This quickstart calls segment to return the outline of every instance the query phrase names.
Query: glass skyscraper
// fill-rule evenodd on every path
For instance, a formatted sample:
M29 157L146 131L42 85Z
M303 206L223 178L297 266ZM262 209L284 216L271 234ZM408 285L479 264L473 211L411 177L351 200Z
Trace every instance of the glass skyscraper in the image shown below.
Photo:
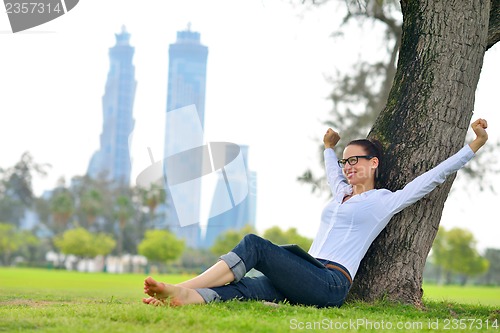
M209 248L214 245L216 238L220 235L230 230L238 230L248 225L254 227L256 223L256 206L257 184L257 177L256 173L248 169L248 146L239 145L247 169L246 180L241 180L241 186L248 186L248 194L244 200L233 208L218 215L211 213L207 223L206 233L202 243L204 248ZM211 211L221 211L218 207L222 202L216 193L224 192L220 190L226 187L225 181L221 176L216 186L215 194L212 201ZM235 155L228 151L226 155Z
M191 127L203 132L204 124L206 76L208 48L200 43L200 33L192 31L189 26L186 30L177 32L176 42L169 45L169 64L167 94L167 105L166 109L167 115L165 134L164 154L166 158L182 151L186 143L182 136L191 134L178 132L180 127L186 127L184 123L180 126L168 122L171 118L168 113L192 105L196 107L197 117L192 117L188 120L194 122ZM171 194L167 188L167 202L166 217L169 228L179 237L185 239L187 246L195 248L200 247L200 227L198 223L187 225L181 225L175 206L189 207L191 215L196 217L199 223L201 184L192 186L189 193L175 197L177 204L173 202ZM193 133L189 139L193 140L193 136L200 136L195 145L203 145L203 133ZM196 161L187 161L186 168L202 168Z
M189 25L187 30L177 32L177 41L169 46L169 65L167 95L167 112L193 104L195 103L202 126L204 128L205 98L206 77L208 48L200 43L200 33L191 31Z
M103 127L100 137L100 149L93 154L87 171L88 175L94 178L104 177L116 184L129 185L130 181L131 167L129 148L129 136L134 127L133 108L136 88L135 69L132 60L134 53L134 49L129 43L130 35L123 26L120 34L115 34L116 40L116 45L109 49L110 67L107 78L104 96L102 98Z

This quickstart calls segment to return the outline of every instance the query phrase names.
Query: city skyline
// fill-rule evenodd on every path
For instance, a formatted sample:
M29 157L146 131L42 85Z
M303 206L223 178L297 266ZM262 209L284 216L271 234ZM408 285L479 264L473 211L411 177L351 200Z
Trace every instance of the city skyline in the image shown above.
M285 228L296 227L302 235L313 237L320 219L321 210L327 199L325 195L311 194L311 188L295 181L307 167L322 173L318 150L332 103L326 98L334 87L327 79L338 69L346 73L357 60L385 53L384 45L374 42L383 38L380 31L351 26L344 36L333 40L330 35L341 23L344 7L330 2L317 9L305 11L302 7L283 2L245 2L222 1L215 3L192 1L150 2L155 9L125 0L100 2L89 0L81 3L65 16L25 33L11 34L7 16L0 15L0 30L10 32L0 34L0 39L6 52L0 54L1 90L0 107L6 120L2 124L0 139L8 144L3 157L2 167L14 165L24 151L30 151L37 162L53 164L47 177L34 179L35 192L39 195L46 189L54 187L59 178L85 174L90 155L99 147L99 135L102 129L101 99L109 63L106 55L114 40L114 34L124 23L132 34L131 43L136 49L134 60L138 82L135 101L135 124L133 142L132 180L151 163L147 148L150 146L156 160L162 159L168 48L168 42L175 38L175 32L191 21L195 30L203 32L203 42L210 46L209 69L210 86L207 91L206 110L212 116L205 120L205 133L213 140L248 144L253 150L248 166L259 173L259 191L256 228L260 231L275 225ZM446 202L441 225L448 228L455 226L470 229L477 238L480 247L494 246L499 229L491 220L491 209L498 200L498 194L478 191L476 184L469 182L464 190L466 181L459 172L456 182L458 186ZM482 72L475 98L474 117L488 118L491 143L499 140L500 122L494 101L500 68L498 61L500 47L496 45L486 53ZM500 180L496 174L488 175L488 183L498 184ZM213 20L212 14L229 13L222 21ZM343 124L335 124L336 130L344 132ZM279 142L286 134L286 145Z
M223 213L217 214L218 212L223 211L220 207L223 201L218 199L220 193L224 193L226 186L225 181L223 177L219 177L215 189L213 198L210 209L210 213L206 226L201 230L205 232L202 242L202 247L209 248L214 245L215 241L219 235L231 230L239 230L246 226L255 228L256 222L256 201L258 193L257 172L249 170L248 163L249 147L245 145L239 145L239 151L242 156L246 166L246 184L240 185L248 187L249 192L245 199L240 203L229 210L224 211ZM226 151L226 160L224 164L227 164L236 153Z

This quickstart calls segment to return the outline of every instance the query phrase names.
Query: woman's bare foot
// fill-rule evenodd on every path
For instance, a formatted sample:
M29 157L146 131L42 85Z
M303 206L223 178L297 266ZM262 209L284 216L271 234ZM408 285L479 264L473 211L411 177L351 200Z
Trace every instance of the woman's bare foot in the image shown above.
M143 303L154 306L165 306L169 304L164 300L160 300L153 297L149 297L147 298L143 298Z
M187 288L155 281L152 277L147 277L144 282L144 293L145 293L152 297L142 299L144 303L156 306L168 305L173 306L179 306L189 304L203 304L205 302L199 293L192 289Z

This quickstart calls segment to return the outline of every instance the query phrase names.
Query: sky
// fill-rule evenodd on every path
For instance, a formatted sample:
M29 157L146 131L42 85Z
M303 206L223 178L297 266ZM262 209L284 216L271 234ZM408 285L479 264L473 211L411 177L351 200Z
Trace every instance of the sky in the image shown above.
M380 36L376 29L360 30L354 27L342 38L333 40L330 35L340 24L343 7L332 3L318 9L305 11L298 0L294 6L288 1L196 0L142 1L120 0L81 0L73 10L52 21L24 32L12 34L6 13L0 12L0 138L2 153L0 168L14 165L24 151L29 151L37 162L52 164L48 177L34 181L36 195L53 188L60 177L70 178L85 173L91 156L99 147L99 136L102 130L102 98L109 66L108 50L115 45L115 33L119 33L123 24L131 35L130 43L135 48L134 61L137 85L134 107L135 129L131 148L132 160L132 180L151 163L146 147L151 147L155 160L162 159L168 66L168 45L175 42L176 32L191 24L191 29L201 33L201 43L209 47L205 113L205 136L207 141L225 141L249 146L248 168L257 172L257 230L261 231L276 225L283 228L296 227L301 234L313 238L328 196L311 194L311 188L295 181L308 167L320 173L318 147L326 130L325 121L332 106L327 97L333 86L325 79L338 69L346 72L359 57L383 54L383 47L375 43ZM477 239L479 248L498 247L499 220L492 208L499 200L499 194L478 191L478 186L457 186L446 203L441 224L448 229L455 226L469 229ZM488 119L491 142L500 140L500 118L494 98L498 91L500 72L500 49L497 45L486 53L483 69L477 91L474 118L480 117ZM500 192L500 175L490 175L487 180ZM338 123L335 129L342 133L343 125ZM459 173L457 183L466 183Z

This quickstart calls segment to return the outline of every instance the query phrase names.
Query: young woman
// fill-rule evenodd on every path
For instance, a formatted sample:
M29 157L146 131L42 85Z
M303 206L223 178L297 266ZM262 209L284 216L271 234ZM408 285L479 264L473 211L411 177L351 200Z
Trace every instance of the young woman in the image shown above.
M142 299L144 303L152 305L168 305L203 304L215 301L224 301L232 299L278 301L288 300L292 304L312 305L319 307L339 306L343 304L362 259L372 242L395 214L423 197L444 181L448 175L463 167L487 141L487 121L478 118L471 126L476 135L474 140L439 165L414 179L402 189L394 192L384 189L375 189L375 180L382 155L378 144L368 140L356 140L349 143L344 150L342 159L337 160L333 149L340 139L339 134L329 128L324 136L326 173L333 196L323 211L318 232L309 251L310 255L318 259L325 267L319 267L279 246L252 234L247 235L232 251L222 256L216 264L200 275L183 283L172 285L155 281L151 276L145 279L143 291L151 297ZM251 278L244 275L252 268L259 270L264 276Z

